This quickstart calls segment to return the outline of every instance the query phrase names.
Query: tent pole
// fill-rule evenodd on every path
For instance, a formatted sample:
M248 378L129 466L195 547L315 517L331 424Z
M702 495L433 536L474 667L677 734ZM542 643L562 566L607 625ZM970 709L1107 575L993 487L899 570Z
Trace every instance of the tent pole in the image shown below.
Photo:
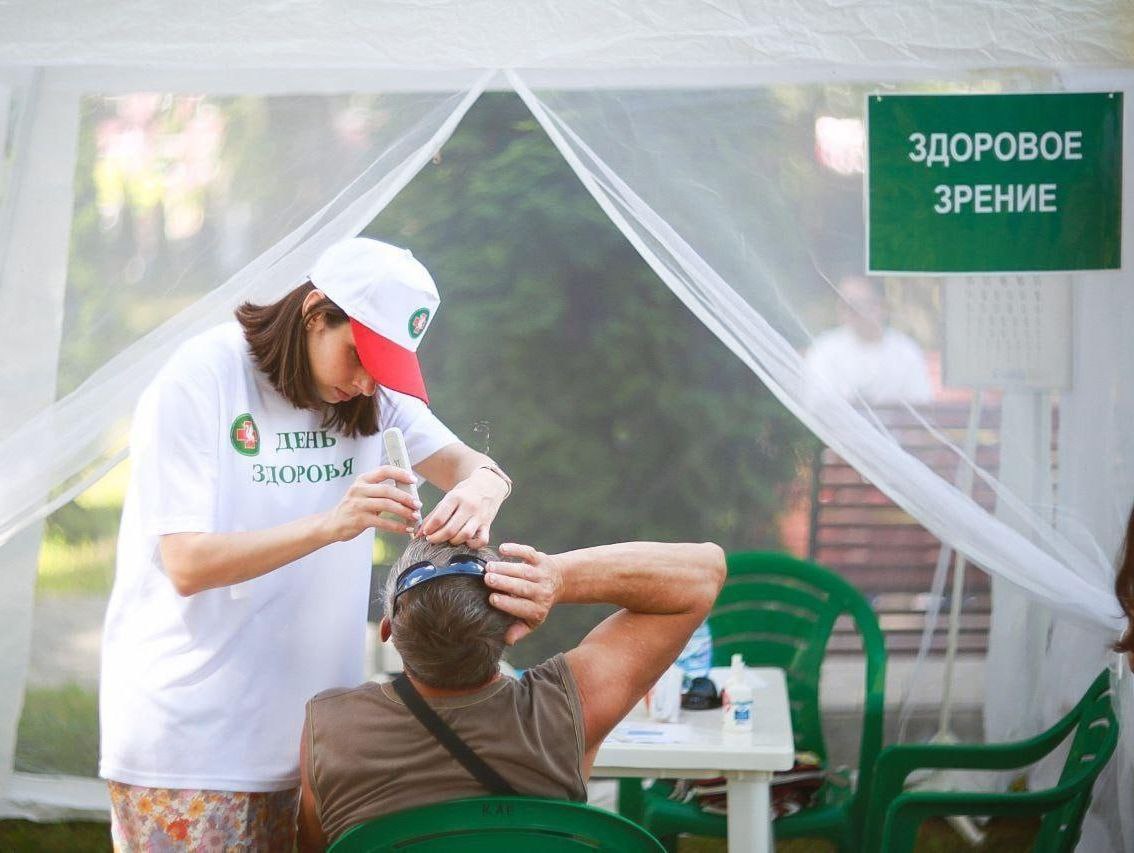
M964 555L955 551L947 643L944 663L943 692L938 734L938 738L952 737L951 720L953 676L963 604L966 562ZM961 460L961 470L957 478L958 489L967 496L971 496L973 483L973 467L976 463L977 440L982 409L982 393L979 389L974 391L971 399L964 448L965 460Z
M54 402L74 197L73 186L79 127L79 95L51 89L51 71L37 75L23 117L7 199L12 209L0 262L0 357L4 364L26 363L27 369L0 372L0 398L6 402L0 412L0 431L10 431L35 412ZM38 555L43 523L29 527L0 550L0 623L5 625L0 648L0 796L6 797L10 787L18 722L21 715L29 657ZM7 799L0 799L0 814L9 808Z

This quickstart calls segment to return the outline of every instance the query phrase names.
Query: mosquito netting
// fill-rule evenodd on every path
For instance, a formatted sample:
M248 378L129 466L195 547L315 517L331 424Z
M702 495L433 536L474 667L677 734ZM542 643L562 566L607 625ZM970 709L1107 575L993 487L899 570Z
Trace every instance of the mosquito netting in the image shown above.
M1126 92L1134 81L1134 11L1121 2L959 2L944 7L912 3L631 3L248 3L233 11L166 3L5 5L0 12L0 471L0 769L6 813L48 817L100 809L100 783L20 743L67 727L51 714L29 713L48 692L85 708L97 669L97 631L76 629L84 606L98 619L100 595L51 597L80 561L110 558L70 548L83 524L109 523L133 404L164 359L186 338L226 318L239 301L274 298L302 281L313 258L331 242L362 231L410 246L435 273L451 325L421 350L441 413L466 440L506 461L544 519L523 532L565 548L595 536L702 536L736 547L780 545L804 468L815 505L839 503L839 483L822 480L823 458L846 464L849 488L867 483L889 507L934 536L935 571L916 584L924 616L887 713L903 716L903 695L941 696L933 642L956 554L986 606L976 686L988 740L1024 737L1052 724L1115 657L1107 650L1123 626L1112 592L1114 560L1134 493L1133 289L1128 271L1003 276L882 276L867 282L863 201L866 96L876 93ZM1082 849L1117 850L1134 847L1134 812L1128 800L1134 749L1124 745L1098 786ZM888 354L863 369L881 385L839 387L855 322L886 329ZM838 541L840 523L816 530L813 506L810 546L869 547L871 539ZM36 680L38 658L73 655L72 676ZM524 422L550 413L560 432L525 432ZM501 269L501 245L529 259L523 269ZM700 489L696 502L666 501L686 484ZM1132 696L1129 678L1116 684L1124 707Z

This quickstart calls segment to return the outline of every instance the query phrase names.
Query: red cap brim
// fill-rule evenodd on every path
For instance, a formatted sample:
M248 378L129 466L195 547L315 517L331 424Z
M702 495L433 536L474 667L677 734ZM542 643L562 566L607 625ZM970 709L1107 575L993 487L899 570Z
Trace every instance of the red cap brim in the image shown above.
M428 398L416 354L397 345L351 318L351 328L361 363L371 377L379 384L387 388L416 397L428 404Z

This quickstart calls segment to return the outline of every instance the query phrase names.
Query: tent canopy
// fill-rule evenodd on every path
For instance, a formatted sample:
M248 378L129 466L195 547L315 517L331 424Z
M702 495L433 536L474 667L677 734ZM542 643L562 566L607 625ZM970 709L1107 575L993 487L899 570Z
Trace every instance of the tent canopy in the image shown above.
M778 81L839 67L861 70L884 66L889 72L946 69L1128 67L1134 50L1134 20L1122 0L1004 0L973 0L925 5L894 1L863 4L823 0L759 2L686 0L662 3L579 0L565 4L446 0L413 2L247 3L235 9L219 1L190 7L167 0L137 0L102 6L72 0L44 7L18 1L0 6L0 63L13 66L111 66L205 68L362 68L406 70L539 68L560 71L562 84L588 85L589 72L611 69L650 69L656 73L639 80L651 85L698 80L665 76L665 71L744 69L769 71Z
M1132 314L1134 298L1127 271L1005 278L1002 287L1067 292L1053 320L1071 341L1072 384L1062 388L994 388L1000 412L999 463L991 467L918 400L874 401L831 394L809 372L807 354L832 321L840 275L862 270L862 107L869 92L1127 91L1134 76L1134 10L1125 2L963 0L948 4L819 2L462 2L181 4L139 1L112 5L7 3L0 10L0 293L0 356L13 368L0 378L0 585L0 686L0 767L11 811L51 800L40 783L8 774L26 669L40 519L79 493L125 454L124 422L157 367L182 340L220 320L242 299L271 297L299 281L322 248L365 227L437 152L485 88L515 90L608 217L673 293L812 431L926 527L994 577L989 735L1023 735L1053 721L1107 660L1106 648L1121 626L1110 568L1134 490ZM125 199L156 213L150 224L175 238L205 228L220 236L206 276L191 258L163 271L109 261L116 246L77 238L76 196L96 191L108 234ZM946 304L988 284L975 278L888 278L886 293L904 309L894 313L926 350L943 351L951 334ZM1106 786L1094 843L1119 849L1123 837L1114 789ZM179 311L138 319L114 293L160 294ZM238 130L258 140L257 162L226 162L217 139ZM87 267L135 271L100 288L75 278ZM265 176L303 174L285 199ZM928 438L940 465L912 449L914 433ZM993 497L980 503L963 484L969 475ZM901 427L886 418L888 405L907 412ZM1126 752L1116 762L1124 775L1134 766ZM970 388L956 390L966 402L982 399Z

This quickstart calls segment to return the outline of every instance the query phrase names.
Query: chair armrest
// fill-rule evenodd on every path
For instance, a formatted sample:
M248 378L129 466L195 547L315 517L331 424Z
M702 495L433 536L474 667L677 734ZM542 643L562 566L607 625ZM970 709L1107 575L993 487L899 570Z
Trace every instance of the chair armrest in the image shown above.
M1028 766L1043 757L1064 738L1049 738L1055 728L1027 741L988 745L940 744L912 745L894 745L883 748L876 761L864 823L868 825L864 832L877 843L883 817L895 802L912 794L902 794L909 773L919 769L1009 770ZM917 796L944 796L961 798L967 801L978 794L925 792L918 792ZM1007 796L1003 794L986 794L978 796Z
M957 815L1020 816L1039 816L1054 810L1072 799L1078 792L1072 788L1057 788L1036 792L977 793L951 792L908 792L897 797L887 810L881 838L881 849L889 853L901 853L914 850L918 829L925 820L932 817Z
M1074 720L1069 720L1067 725L1060 724L1031 739L997 744L948 744L894 745L884 748L879 755L876 765L876 776L900 776L902 781L915 769L1011 770L1029 766L1044 757L1063 741L1073 728Z

